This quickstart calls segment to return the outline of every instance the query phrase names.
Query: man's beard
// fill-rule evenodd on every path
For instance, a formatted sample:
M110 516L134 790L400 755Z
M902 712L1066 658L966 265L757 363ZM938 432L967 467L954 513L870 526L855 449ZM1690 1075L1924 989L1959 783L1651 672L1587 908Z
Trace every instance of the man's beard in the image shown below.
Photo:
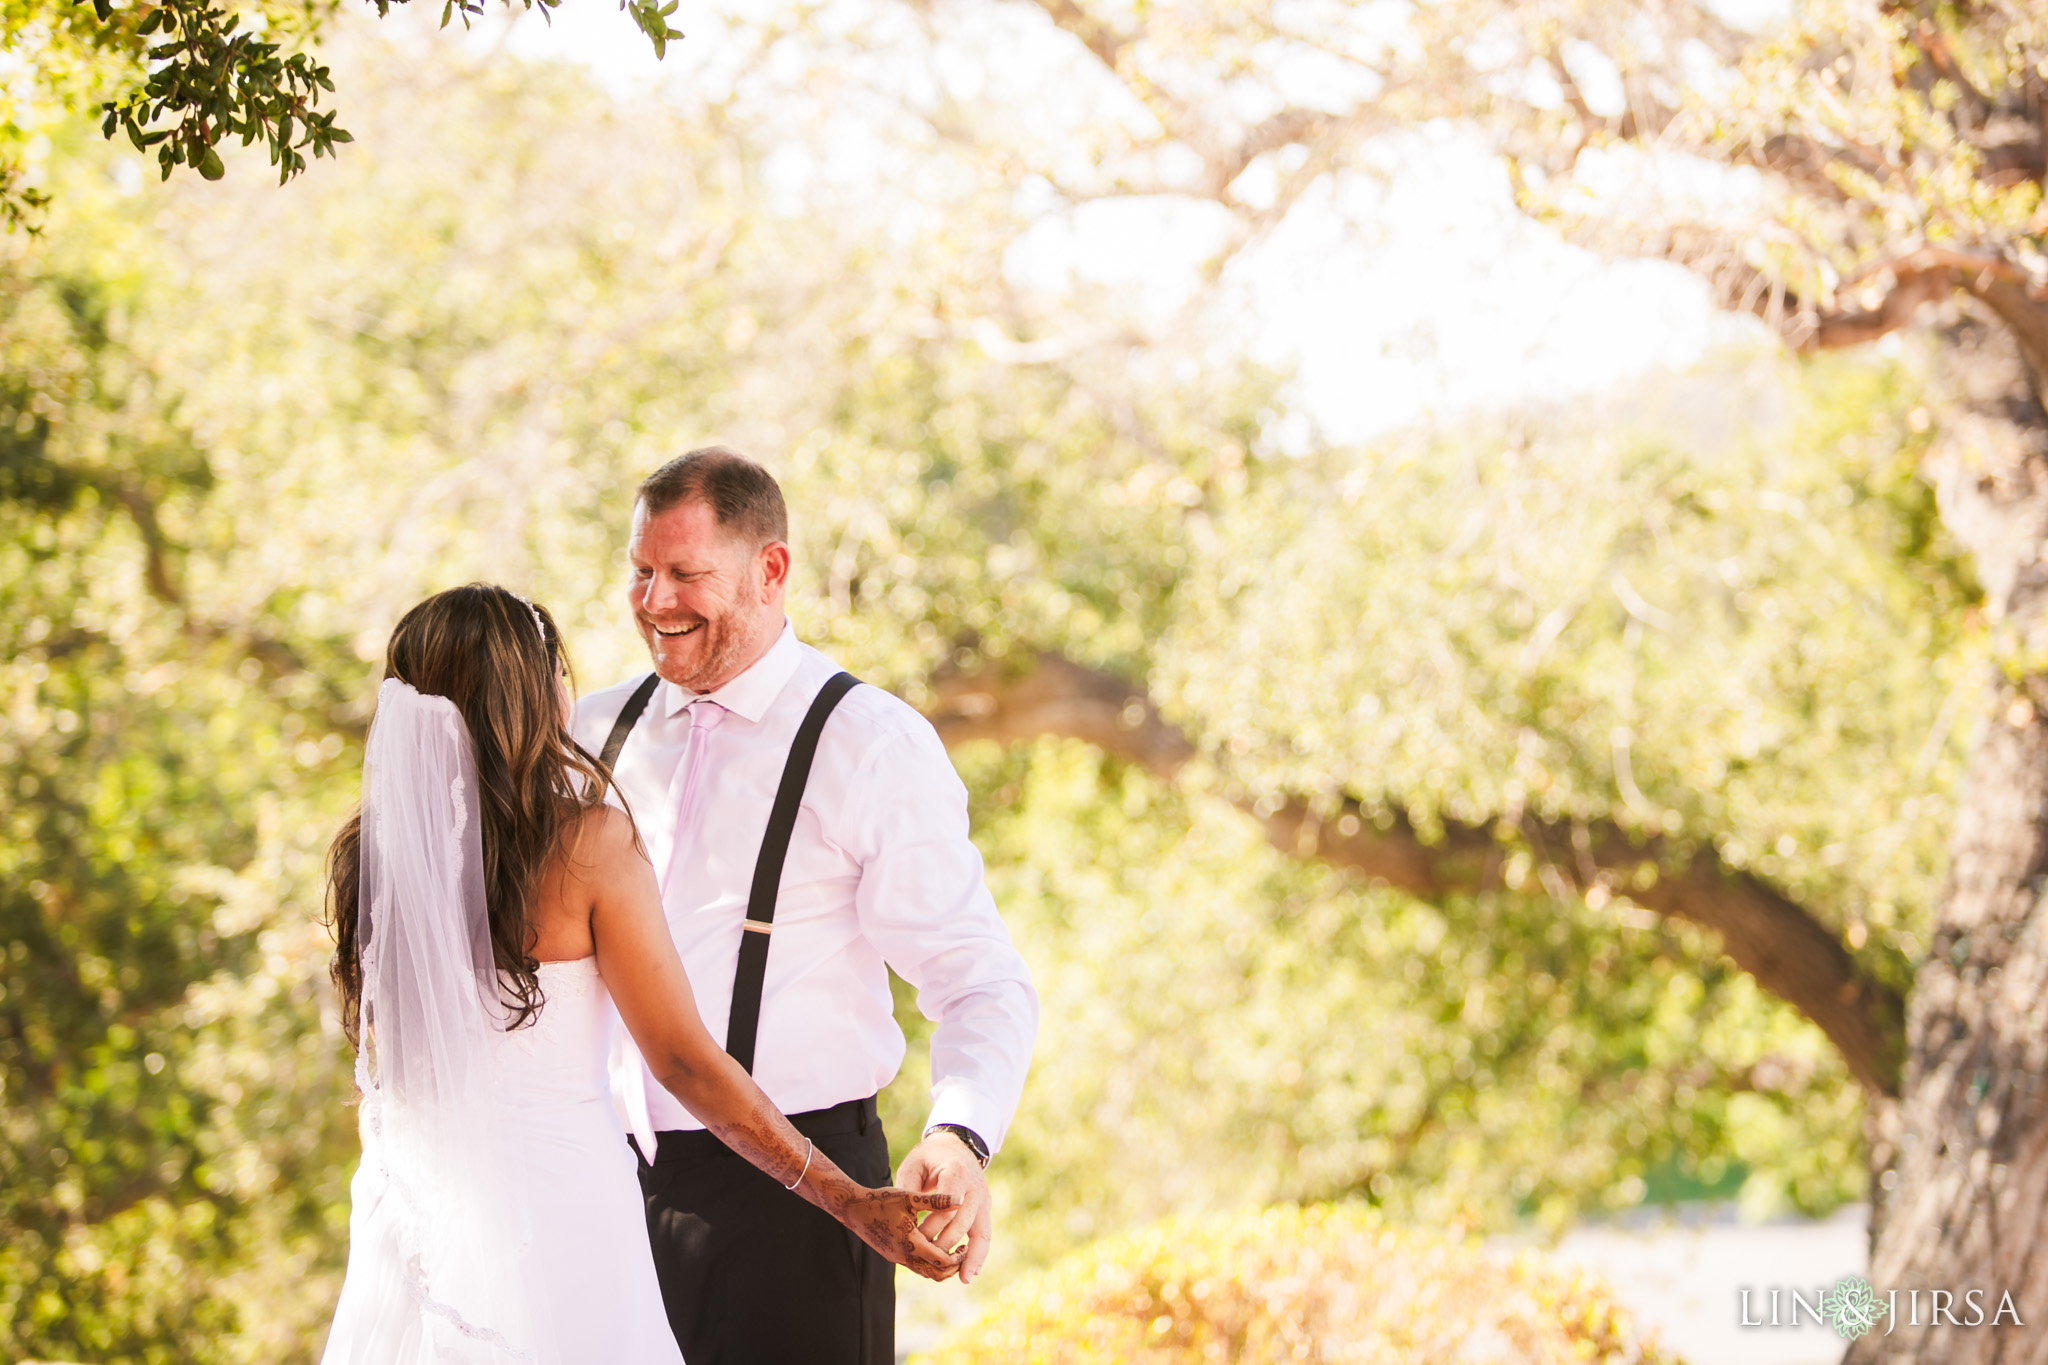
M650 653L663 680L698 694L712 689L705 684L728 682L730 673L758 642L759 631L751 614L742 607L733 607L715 617L705 617L698 633L702 638L697 664L686 674L673 673L656 652L660 636L649 642ZM750 583L742 594L742 602L756 585Z

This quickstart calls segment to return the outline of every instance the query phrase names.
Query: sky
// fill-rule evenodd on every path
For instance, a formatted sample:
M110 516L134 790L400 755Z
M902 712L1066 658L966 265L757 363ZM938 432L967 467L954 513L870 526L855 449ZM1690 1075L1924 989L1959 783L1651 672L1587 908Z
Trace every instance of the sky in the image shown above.
M1604 391L1639 375L1687 368L1718 352L1762 344L1759 327L1716 311L1702 282L1681 267L1634 259L1608 260L1569 244L1515 210L1506 171L1475 132L1444 124L1380 139L1368 169L1326 177L1271 231L1235 256L1205 298L1203 268L1229 233L1227 212L1211 202L1169 195L1039 205L1002 264L1011 283L1051 300L1106 291L1140 330L1170 330L1192 304L1251 360L1291 375L1279 445L1353 444L1417 423L1452 421L1477 411ZM612 0L566 0L546 23L538 15L481 26L471 39L583 64L614 91L717 90L726 35L709 9L674 16L689 35L662 62ZM1072 41L1027 6L971 0L952 8L946 60L932 63L955 97L975 99L1000 82L1048 93L1043 100L1016 100L1006 107L1036 111L1055 129L1118 116L1114 107L1077 108ZM887 155L888 131L841 127L834 162ZM1776 18L1780 0L1723 0L1726 17L1749 26ZM809 163L794 157L784 173L800 179ZM738 0L771 13L767 0Z

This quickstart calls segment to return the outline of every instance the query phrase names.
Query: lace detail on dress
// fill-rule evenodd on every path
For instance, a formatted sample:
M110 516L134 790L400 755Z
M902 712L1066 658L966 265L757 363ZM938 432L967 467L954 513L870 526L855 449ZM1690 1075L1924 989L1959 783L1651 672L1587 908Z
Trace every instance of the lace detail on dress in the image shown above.
M552 999L583 999L594 995L600 988L602 979L596 967L596 959L592 956L576 959L540 962L537 973L545 983L548 996Z
M571 1009L581 1012L582 1003L600 994L603 980L596 969L594 957L538 963L536 972L543 998L540 1007L526 1026L506 1031L507 1042L525 1056L537 1056L547 1045L546 1039L557 1020L550 1016L550 1010Z
M464 1337L495 1347L518 1361L534 1361L533 1353L518 1348L493 1329L475 1326L467 1321L451 1306L434 1300L427 1288L420 1256L414 1255L407 1260L404 1267L406 1284L418 1307L424 1312L442 1319Z
M452 825L447 837L454 868L459 877L462 864L463 836L467 822L467 807L465 799L466 785L462 776L458 775L451 779L450 790L452 809Z

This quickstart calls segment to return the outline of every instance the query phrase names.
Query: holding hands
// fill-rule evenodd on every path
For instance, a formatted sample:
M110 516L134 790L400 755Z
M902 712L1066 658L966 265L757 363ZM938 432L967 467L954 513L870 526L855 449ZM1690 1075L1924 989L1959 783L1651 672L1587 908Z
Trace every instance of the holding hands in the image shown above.
M937 1282L950 1278L961 1269L961 1257L947 1250L926 1232L939 1220L953 1215L956 1201L954 1195L936 1191L918 1191L894 1187L870 1189L855 1185L830 1212L889 1261ZM931 1214L921 1229L916 1218L921 1212Z
M928 1192L948 1199L923 1224L920 1235L935 1247L962 1253L953 1262L964 1285L970 1283L980 1274L992 1247L991 1201L981 1162L963 1139L950 1131L934 1130L907 1156L897 1174L897 1184L904 1189Z

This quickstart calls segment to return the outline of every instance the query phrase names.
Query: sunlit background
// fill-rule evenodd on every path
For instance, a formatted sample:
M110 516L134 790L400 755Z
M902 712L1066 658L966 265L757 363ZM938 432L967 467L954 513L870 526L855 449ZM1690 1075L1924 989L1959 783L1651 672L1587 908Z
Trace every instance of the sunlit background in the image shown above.
M1911 337L1802 361L1682 264L1613 250L1530 207L1542 174L1485 115L1461 120L1378 87L1359 54L1417 41L1406 5L1282 5L1295 37L1244 38L1236 8L1175 10L1165 38L1110 65L1046 6L999 0L688 3L664 60L612 4L572 0L554 13L437 29L433 12L341 13L320 38L352 143L282 188L256 151L230 151L223 181L177 175L31 98L21 55L6 70L33 174L54 196L43 235L0 238L0 633L0 1035L0 1356L98 1362L315 1360L340 1279L356 1135L320 911L321 858L355 794L362 734L389 625L424 593L481 577L538 597L562 620L585 689L641 667L620 571L631 486L663 458L716 440L766 462L792 501L799 634L947 723L993 891L1043 993L1044 1025L1020 1117L995 1167L997 1259L974 1289L902 1281L904 1347L988 1362L1119 1274L1161 1303L1252 1266L1378 1285L1374 1322L1424 1301L1492 1324L1463 1360L1551 1359L1545 1304L1618 1304L1634 1317L1598 1340L1628 1360L1643 1329L1693 1363L1834 1361L1831 1334L1737 1331L1739 1285L1822 1286L1865 1265L1863 1098L1828 1038L1721 955L1714 936L1502 844L1491 879L1418 897L1265 823L1298 807L1344 831L1480 827L1525 813L1718 853L1815 909L1879 978L1904 985L1935 899L1982 651L1972 585L1915 474L1946 397ZM1770 208L1757 174L1617 142L1578 159L1578 211L1641 219L1679 201L1741 227ZM1116 735L1006 710L1051 659L1129 689ZM1219 138L1291 109L1335 130L1253 154L1218 183ZM1570 114L1565 88L1502 31L1493 68L1524 108ZM899 1158L923 1115L923 1022L902 996L912 1061L883 1100ZM1573 99L1610 118L1627 103L1612 63L1568 49ZM1735 31L1783 23L1777 6L1720 6ZM1149 80L1188 121L1165 136Z

